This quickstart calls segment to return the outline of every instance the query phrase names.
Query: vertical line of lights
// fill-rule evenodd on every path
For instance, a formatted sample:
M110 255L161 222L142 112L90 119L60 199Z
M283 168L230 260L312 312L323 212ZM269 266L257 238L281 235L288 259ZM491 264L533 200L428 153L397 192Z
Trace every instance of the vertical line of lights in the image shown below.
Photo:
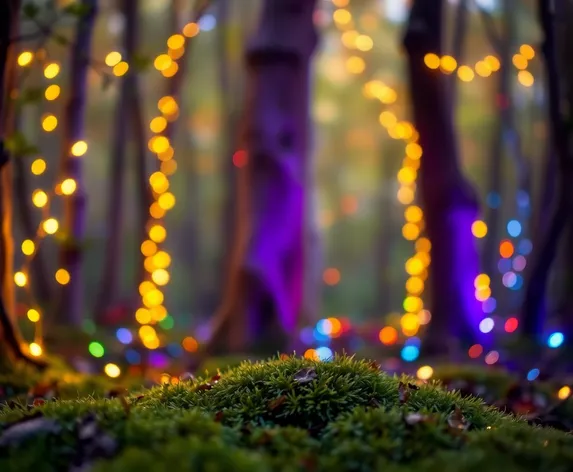
M34 239L25 239L20 246L22 253L25 257L22 267L14 275L15 284L26 289L29 307L27 311L27 317L34 325L34 340L27 348L32 356L39 356L43 354L42 339L42 319L43 315L30 290L28 273L33 259L36 255L42 241L46 236L56 234L59 228L59 221L50 215L50 204L54 194L65 195L72 195L76 189L76 182L72 179L64 178L56 187L54 191L47 192L40 188L34 189L31 196L32 205L41 210L41 221L37 228ZM45 132L50 133L57 129L58 118L52 113L44 113L41 118L41 126ZM43 75L49 81L56 79L60 72L60 65L56 62L49 61L44 64ZM61 95L61 87L55 83L48 83L44 91L44 97L46 101L53 102ZM43 175L47 168L47 162L41 157L36 157L31 164L30 171L35 176ZM30 67L35 55L29 51L22 51L16 60L20 67ZM68 272L63 269L58 269L55 274L55 278L58 283L63 285L69 283L70 277ZM71 151L74 156L82 156L87 150L87 145L83 141L74 144ZM45 52L42 48L36 54L37 59L43 61L45 57Z
M135 317L140 326L139 336L144 346L151 351L160 347L160 340L153 325L158 324L168 329L172 327L173 321L164 305L164 295L161 289L169 283L170 277L168 270L171 263L171 257L165 249L161 247L167 237L167 231L163 222L166 213L174 207L176 202L175 196L169 190L170 184L169 179L178 169L173 144L164 134L170 122L175 122L179 116L179 105L174 96L162 96L156 104L160 114L150 119L149 128L154 134L148 142L149 149L156 155L159 166L149 177L149 182L153 195L153 200L149 208L150 219L147 224L148 239L142 242L140 250L145 258L143 265L149 277L140 283L139 290L142 306L136 310ZM181 33L170 36L167 41L167 53L159 54L153 61L154 68L166 78L174 77L180 69L177 60L183 56L187 39L199 34L199 25L191 21L183 27ZM113 51L106 56L105 62L112 70L115 76L122 76L130 69L119 52Z
M401 231L405 239L414 243L415 255L406 261L405 268L408 278L405 284L406 295L403 302L404 315L400 316L399 323L403 334L407 338L401 352L403 360L414 361L419 355L419 339L415 337L421 326L429 322L431 315L424 307L422 297L430 263L430 241L421 235L424 229L423 210L415 204L417 175L423 150L418 143L418 134L411 122L399 119L392 111L384 110L379 117L380 124L392 139L401 140L405 143L405 154L397 177L399 185L397 196L399 202L405 205L404 217L406 221ZM373 49L374 43L371 37L356 31L351 13L348 9L350 0L332 0L336 9L333 14L333 19L337 27L341 32L341 42L352 54L346 61L346 66L349 72L356 75L362 74L366 68L366 63L359 53L365 53ZM383 107L396 103L398 96L394 89L380 80L370 80L364 84L363 93L366 98L378 100ZM379 333L379 340L386 345L392 345L398 341L399 333L395 327L389 325L383 327Z

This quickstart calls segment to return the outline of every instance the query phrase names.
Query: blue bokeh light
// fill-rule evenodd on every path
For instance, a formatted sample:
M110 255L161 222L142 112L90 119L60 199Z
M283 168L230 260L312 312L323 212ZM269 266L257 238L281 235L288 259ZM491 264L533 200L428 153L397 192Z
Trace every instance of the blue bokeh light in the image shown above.
M527 380L529 381L533 381L539 376L540 372L540 370L536 368L532 369L527 373Z
M563 343L565 339L563 333L559 332L553 332L549 337L547 343L550 348L556 348L560 347Z
M486 204L491 208L495 209L499 207L501 203L501 198L499 194L495 192L491 192L487 195L486 200Z
M412 345L408 346L404 346L401 351L401 358L407 362L411 362L417 359L419 355L419 348L415 346Z
M132 342L133 340L133 336L131 332L128 329L124 328L119 328L116 333L116 336L119 341L123 344L128 344Z
M324 361L331 360L333 356L333 352L330 348L325 346L321 346L316 349L316 353L318 357L321 361Z
M217 21L215 17L210 14L206 14L208 15L205 15L200 19L199 24L200 30L205 31L209 31L213 30L216 26L217 25Z
M128 363L133 365L134 364L139 364L141 361L141 356L137 351L132 349L128 349L125 353L125 356Z
M523 255L527 255L531 253L533 247L532 243L529 239L525 239L521 241L520 240L518 247L518 252Z
M496 309L497 303L496 299L492 297L489 298L482 303L482 310L486 313L490 314L491 313Z
M521 234L522 230L522 226L520 222L516 220L510 220L507 225L507 231L509 235L513 237L517 237Z

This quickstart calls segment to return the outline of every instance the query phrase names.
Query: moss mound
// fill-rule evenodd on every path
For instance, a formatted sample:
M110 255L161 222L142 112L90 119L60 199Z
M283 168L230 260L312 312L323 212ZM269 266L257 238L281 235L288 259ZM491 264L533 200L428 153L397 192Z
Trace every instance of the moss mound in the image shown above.
M244 363L220 376L155 388L126 398L100 399L49 402L30 410L4 408L0 413L0 468L3 472L79 470L112 471L283 471L350 471L363 472L383 470L465 471L480 470L540 470L565 471L573 462L573 437L557 431L535 427L487 406L480 400L444 390L437 384L415 385L413 379L388 376L371 363L338 356L332 362L316 362L295 358L253 364Z

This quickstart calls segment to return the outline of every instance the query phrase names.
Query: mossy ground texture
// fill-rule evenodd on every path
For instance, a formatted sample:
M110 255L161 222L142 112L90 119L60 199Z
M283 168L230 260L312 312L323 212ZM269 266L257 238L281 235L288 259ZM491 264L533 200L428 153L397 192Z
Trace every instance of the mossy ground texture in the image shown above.
M160 386L124 397L108 399L80 398L76 400L50 401L31 409L4 407L0 412L0 471L103 471L107 472L176 471L241 472L294 471L440 471L540 471L563 472L573 470L573 436L563 432L529 425L526 421L502 413L471 397L462 397L459 392L447 391L435 383L416 385L412 379L393 377L381 372L375 364L340 356L328 362L316 362L293 357L257 363L247 363L211 378L183 381L176 385Z

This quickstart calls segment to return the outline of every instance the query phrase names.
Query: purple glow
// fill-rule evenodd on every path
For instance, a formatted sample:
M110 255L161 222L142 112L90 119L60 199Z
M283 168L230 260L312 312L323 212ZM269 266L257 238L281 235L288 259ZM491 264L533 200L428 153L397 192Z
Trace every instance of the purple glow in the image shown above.
M152 351L149 355L149 362L152 367L157 368L166 368L169 363L169 358L164 354L160 352L156 351Z
M519 272L524 270L526 266L527 262L525 257L521 255L519 255L514 258L513 263L513 268L514 270Z

